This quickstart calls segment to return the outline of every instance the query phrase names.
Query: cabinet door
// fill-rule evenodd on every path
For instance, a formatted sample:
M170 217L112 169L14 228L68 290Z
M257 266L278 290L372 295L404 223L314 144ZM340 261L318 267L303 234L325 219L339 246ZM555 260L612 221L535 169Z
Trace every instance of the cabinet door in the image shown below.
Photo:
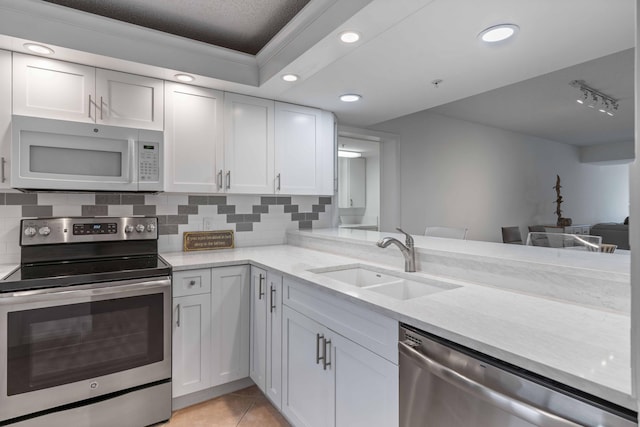
M157 79L103 69L96 69L96 101L97 105L96 118L99 123L113 125L163 131L163 108L164 104L163 89L163 81Z
M271 272L267 272L267 301L268 303L266 321L266 394L277 408L281 409L282 393L281 395L282 383L282 299L283 279L281 275Z
M283 342L282 411L293 424L298 427L326 427L334 425L334 399L333 366L328 366L326 371L318 360L318 354L322 353L321 338L326 336L328 331L319 324L285 305L283 309Z
M86 66L22 54L13 53L13 114L86 122L95 122L95 68Z
M365 186L366 184L366 158L354 158L349 160L349 207L362 208L366 207L366 202L365 198L366 190Z
M209 294L200 294L173 298L173 328L172 361L172 396L177 397L211 387L211 298Z
M322 130L323 119L322 111L311 108L275 102L275 151L276 193L289 194L323 194L325 187L323 180L328 171L322 169L329 166L326 160L326 146L331 145L333 141L327 141L330 132ZM333 177L333 168L331 164L331 177Z
M167 82L165 88L165 107L166 111L165 136L165 191L182 192L198 192L213 193L222 191L222 158L223 92Z
M251 310L250 347L250 365L249 374L254 383L266 394L266 352L267 328L266 324L267 310L267 286L266 282L267 278L267 274L265 270L251 266L251 279L250 292Z
M212 385L214 386L245 378L249 375L249 346L250 322L249 277L249 268L245 266L212 268L212 289L211 293L212 301L212 356L213 366Z
M225 111L225 140L224 151L226 172L225 177L225 191L232 193L270 194L274 192L274 101L229 93L225 93L224 97Z
M339 208L362 208L366 207L366 158L338 158L339 168Z
M10 163L9 163L11 151L11 121L12 117L11 94L11 52L0 50L0 188L10 188Z
M398 366L353 342L335 333L331 337L331 341L335 373L335 427L397 427L399 422L398 401Z

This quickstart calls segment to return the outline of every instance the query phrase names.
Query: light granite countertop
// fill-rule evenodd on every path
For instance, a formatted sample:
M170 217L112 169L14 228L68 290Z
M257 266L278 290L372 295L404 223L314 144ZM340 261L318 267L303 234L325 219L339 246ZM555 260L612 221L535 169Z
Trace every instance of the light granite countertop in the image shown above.
M360 258L342 256L297 246L280 245L194 253L166 253L161 255L173 266L175 271L197 268L204 268L247 263L279 271L296 279L400 321L539 374L632 410L636 410L636 400L631 396L630 317L624 313L582 305L466 281L447 279L443 280L459 287L413 299L402 301L337 281L308 271L317 268L354 264L368 264ZM624 274L625 265L612 259L605 259L601 268ZM393 266L375 261L374 267L403 273L394 259ZM455 250L456 242L431 243L434 247L443 245ZM505 250L504 258L520 259L516 255ZM418 272L415 277L434 278L427 273ZM578 254L576 264L586 267ZM543 254L547 257L554 258L553 254Z
M534 295L527 292L495 286L489 282L438 278L460 287L409 300L402 301L337 281L308 271L312 269L342 265L365 264L403 274L394 250L388 249L389 258L362 255L379 251L372 244L382 233L360 230L334 229L292 233L298 237L311 236L316 239L325 239L334 246L338 242L365 242L361 255L340 256L340 246L332 253L297 246L283 245L188 253L178 252L161 254L176 271L250 263L265 268L277 270L293 278L383 314L394 319L414 326L635 411L637 402L631 395L630 316L623 312ZM624 284L629 274L629 255L624 253L595 258L595 254L497 244L416 236L416 244L422 253L451 252L462 258L488 257L501 264L535 263L543 269L574 269L585 274L613 278ZM0 264L0 277L7 276L17 265L12 263ZM417 277L434 278L427 272L410 273Z

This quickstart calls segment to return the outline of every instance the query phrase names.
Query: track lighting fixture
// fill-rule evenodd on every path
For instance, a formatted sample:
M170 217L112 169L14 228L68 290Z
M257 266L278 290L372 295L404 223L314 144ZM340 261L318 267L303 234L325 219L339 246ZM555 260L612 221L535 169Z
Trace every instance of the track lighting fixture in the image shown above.
M570 85L579 89L581 93L580 95L576 100L577 102L590 108L597 109L598 111L606 114L612 116L617 112L619 105L617 100L585 84L584 80L572 80Z

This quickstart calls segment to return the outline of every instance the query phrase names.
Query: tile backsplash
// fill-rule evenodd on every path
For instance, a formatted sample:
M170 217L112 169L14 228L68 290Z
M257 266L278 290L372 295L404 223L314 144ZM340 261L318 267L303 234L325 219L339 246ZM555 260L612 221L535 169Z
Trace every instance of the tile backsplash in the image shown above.
M167 193L153 194L112 193L21 193L8 191L0 193L0 263L10 263L19 261L19 219L29 217L66 216L116 216L149 215L159 217L159 248L161 252L182 250L182 233L186 231L217 230L235 230L235 246L240 247L285 243L286 230L331 227L333 212L332 198L319 196L212 195Z

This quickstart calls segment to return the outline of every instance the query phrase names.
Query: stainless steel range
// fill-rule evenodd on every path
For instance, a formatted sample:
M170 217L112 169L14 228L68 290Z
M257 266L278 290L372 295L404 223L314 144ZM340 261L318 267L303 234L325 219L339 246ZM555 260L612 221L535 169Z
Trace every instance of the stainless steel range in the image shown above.
M25 426L123 426L140 427L166 420L171 416L171 342L170 327L171 267L157 254L157 217L54 218L26 219L21 221L21 265L0 282L0 425Z

